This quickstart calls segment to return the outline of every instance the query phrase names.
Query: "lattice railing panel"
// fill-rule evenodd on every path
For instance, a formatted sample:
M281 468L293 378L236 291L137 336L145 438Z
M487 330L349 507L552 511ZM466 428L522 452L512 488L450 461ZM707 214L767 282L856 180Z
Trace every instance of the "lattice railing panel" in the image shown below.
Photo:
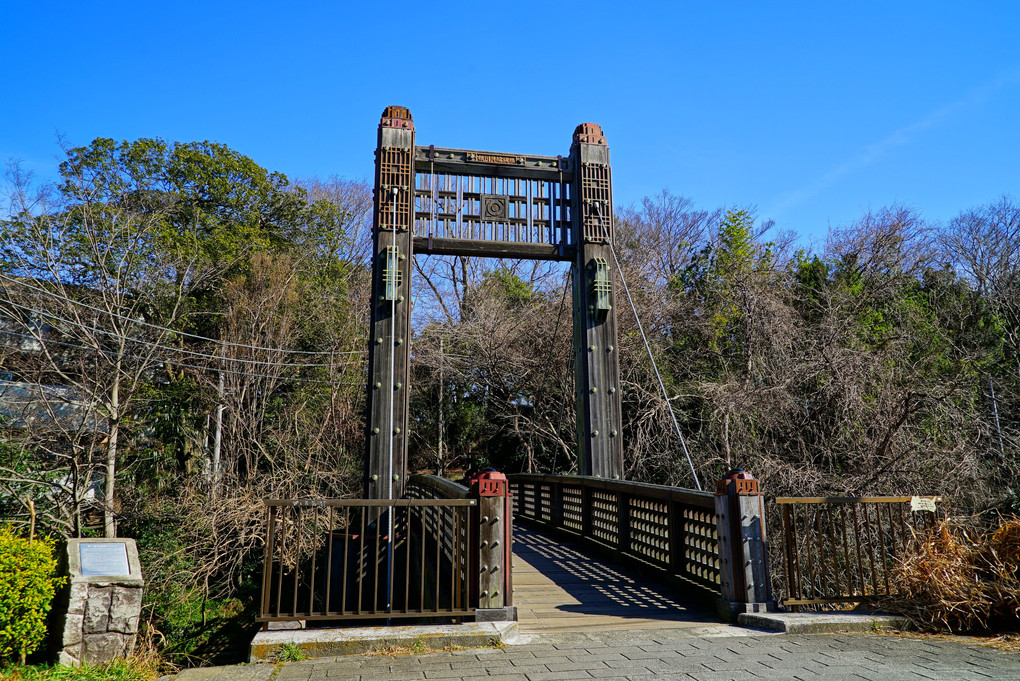
M554 476L521 474L510 476L517 504L515 511L517 517L559 529L642 562L646 566L703 586L716 593L720 591L720 567L714 496L709 493L662 486L623 482L583 476Z
M719 544L714 511L685 508L683 512L684 556L685 574L691 578L704 584L717 586L720 582L719 563Z
M669 566L669 543L668 506L662 502L630 497L628 501L629 505L629 549L649 560L664 567Z
M583 504L583 492L581 488L564 486L562 489L562 522L564 527L577 532L582 532L584 525L584 518L585 512Z
M551 486L547 485L543 485L539 488L540 502L540 513L539 517L544 521L550 521L552 517L553 493Z
M619 545L619 525L618 520L619 516L618 499L615 494L601 491L593 491L591 497L592 533L598 539L608 544Z

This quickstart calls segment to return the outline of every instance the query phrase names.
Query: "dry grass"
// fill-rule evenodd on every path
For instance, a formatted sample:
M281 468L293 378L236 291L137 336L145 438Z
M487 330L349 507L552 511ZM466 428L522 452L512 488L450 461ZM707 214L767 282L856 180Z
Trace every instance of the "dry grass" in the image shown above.
M908 552L894 568L894 577L900 592L882 605L909 616L922 631L952 633L1020 630L1020 519L1014 517L1001 521L993 531L982 533L945 520L930 531L916 535Z
M365 655L374 656L388 656L392 657L418 655L436 652L451 652L464 649L460 646L450 645L439 648L435 648L431 647L426 640L420 637L410 646L393 646L365 653Z
M1020 652L1020 634L1006 634L986 636L970 635L965 636L961 635L930 633L911 631L903 631L887 629L872 632L873 634L906 638L913 638L927 640L948 641L988 647L1007 652Z

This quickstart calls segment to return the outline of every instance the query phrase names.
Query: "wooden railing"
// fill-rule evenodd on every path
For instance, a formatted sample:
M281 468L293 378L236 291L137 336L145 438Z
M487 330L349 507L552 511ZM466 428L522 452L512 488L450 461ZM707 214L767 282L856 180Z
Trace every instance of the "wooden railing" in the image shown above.
M781 510L786 593L783 604L794 608L803 605L873 601L897 593L892 573L895 562L907 549L915 531L930 527L936 519L935 507L939 497L877 497L865 498L823 497L819 498L777 498L776 502Z
M434 475L416 474L409 476L405 491L405 497L415 499L464 499L469 498L469 488L458 483L442 477Z
M261 605L257 621L320 620L463 616L476 614L468 566L471 560L471 512L478 502L473 499L451 499L349 500L267 500L268 528L264 561Z
M720 589L719 547L715 516L714 494L657 485L609 480L593 477L519 474L509 476L516 517L571 535L583 543L608 549L617 555L656 569L662 573L702 587L709 592L718 594Z

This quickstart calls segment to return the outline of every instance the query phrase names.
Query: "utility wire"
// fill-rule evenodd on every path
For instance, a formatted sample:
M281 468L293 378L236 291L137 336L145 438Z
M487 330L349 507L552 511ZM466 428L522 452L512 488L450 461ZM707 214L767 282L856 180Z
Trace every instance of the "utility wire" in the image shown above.
M199 340L256 350L277 351L273 348L236 343L224 342L215 339L197 335L153 324L121 315L117 313L101 309L33 285L15 278L0 274L1 279L17 284L68 303L106 315L119 318L140 325ZM321 351L304 351L294 350L288 352L295 354L329 356L335 354L363 354L368 350L360 350L344 351L336 353Z
M275 376L222 369L215 369L205 366L189 364L172 360L146 357L129 353L123 353L119 356L145 361L205 371L221 371L228 374L243 376L251 378L260 378L330 385L362 386L362 383L352 383L327 381L294 377ZM4 335L34 340L45 343L92 352L97 354L110 355L115 353L96 348L54 340L41 341L34 335L3 331L0 335Z
M46 311L36 309L21 305L9 300L8 304L28 312L40 315L96 333L148 346L208 359L265 366L290 367L327 367L342 364L360 364L360 361L332 363L328 364L275 362L227 357L178 348L128 336L115 332L102 329L64 318ZM291 351L280 349L274 352L287 353Z
M692 459L674 413L666 390L642 325L628 287L610 235L607 229L602 214L600 202L595 202L594 206L611 252L619 275L636 321L640 333L664 398L674 426L691 470L697 490L703 490L694 467Z

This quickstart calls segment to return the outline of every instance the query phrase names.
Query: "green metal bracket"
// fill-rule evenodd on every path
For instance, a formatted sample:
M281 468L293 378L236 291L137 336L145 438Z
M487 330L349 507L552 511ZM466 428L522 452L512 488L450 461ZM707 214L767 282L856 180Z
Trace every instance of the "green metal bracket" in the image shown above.
M597 256L588 264L591 272L591 280L592 302L590 306L591 311L603 318L611 308L611 282L607 260Z
M387 246L386 251L384 255L385 261L383 273L383 292L381 299L387 301L394 301L399 299L398 288L402 282L402 272L400 268L399 262L401 258L397 246Z

